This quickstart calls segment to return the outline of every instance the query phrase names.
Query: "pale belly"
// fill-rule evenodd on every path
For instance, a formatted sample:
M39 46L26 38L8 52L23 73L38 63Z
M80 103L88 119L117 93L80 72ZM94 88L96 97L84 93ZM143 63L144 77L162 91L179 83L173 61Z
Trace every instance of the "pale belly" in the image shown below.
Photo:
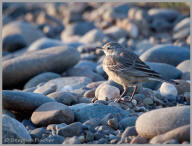
M148 79L145 77L146 78L142 77L136 77L127 75L120 73L116 73L111 71L104 67L103 68L105 72L106 72L108 76L108 80L112 80L117 83L125 86L131 86L135 85L140 84L147 81Z

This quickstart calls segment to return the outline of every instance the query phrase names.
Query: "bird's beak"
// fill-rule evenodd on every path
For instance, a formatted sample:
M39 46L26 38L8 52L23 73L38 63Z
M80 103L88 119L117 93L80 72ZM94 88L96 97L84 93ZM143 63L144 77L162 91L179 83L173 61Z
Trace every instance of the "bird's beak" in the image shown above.
M103 48L99 47L96 47L97 50L103 51Z

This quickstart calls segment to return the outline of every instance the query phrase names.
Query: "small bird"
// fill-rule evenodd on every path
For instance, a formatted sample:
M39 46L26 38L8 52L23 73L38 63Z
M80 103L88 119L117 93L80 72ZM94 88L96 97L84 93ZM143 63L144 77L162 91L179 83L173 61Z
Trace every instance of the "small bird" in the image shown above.
M105 44L102 48L106 56L105 57L103 61L103 68L107 75L109 80L112 80L121 85L122 85L124 90L120 97L115 100L117 102L121 101L121 98L124 97L127 91L127 87L129 86L133 86L134 90L129 100L127 101L132 101L138 85L151 79L169 83L174 84L178 84L175 82L176 81L163 79L163 77L158 73L154 71L147 65L142 61L139 58L134 52L130 51L123 47L118 43L114 42L110 42Z

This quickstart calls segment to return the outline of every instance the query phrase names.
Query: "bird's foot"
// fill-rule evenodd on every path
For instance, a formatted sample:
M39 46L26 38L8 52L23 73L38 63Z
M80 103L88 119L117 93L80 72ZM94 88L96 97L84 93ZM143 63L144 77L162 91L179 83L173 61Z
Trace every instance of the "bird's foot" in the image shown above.
M128 96L124 96L124 98L122 98L122 101L127 102L131 102L133 98Z
M128 96L123 96L125 97L118 98L113 101L118 103L122 102L131 102L132 100L133 99Z

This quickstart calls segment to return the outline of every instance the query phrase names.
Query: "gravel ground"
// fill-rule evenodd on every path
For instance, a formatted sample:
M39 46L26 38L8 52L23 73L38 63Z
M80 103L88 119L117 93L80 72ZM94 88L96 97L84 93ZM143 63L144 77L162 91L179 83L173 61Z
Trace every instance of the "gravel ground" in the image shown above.
M52 144L149 144L190 144L190 98L190 19L186 8L184 13L178 9L148 6L129 3L46 3L41 4L29 3L4 3L3 8L3 22L2 37L3 47L2 51L3 87L2 95L3 103L3 115L2 119L3 139L3 143L11 143ZM132 51L138 55L140 59L165 78L177 81L180 85L172 85L164 82L154 81L147 81L139 87L132 102L119 103L113 102L123 91L122 86L109 79L107 75L104 71L102 66L102 62L104 58L104 53L97 48L110 41L116 41L127 49ZM127 95L130 96L134 88L129 86ZM98 100L94 103L91 102L94 97Z

